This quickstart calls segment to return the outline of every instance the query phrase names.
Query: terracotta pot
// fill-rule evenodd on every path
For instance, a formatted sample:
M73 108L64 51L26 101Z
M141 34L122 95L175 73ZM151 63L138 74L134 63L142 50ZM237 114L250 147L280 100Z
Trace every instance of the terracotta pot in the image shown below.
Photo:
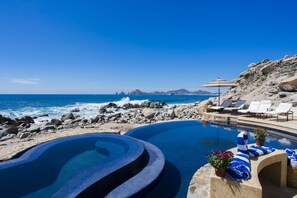
M256 145L260 146L264 146L264 141L256 140Z
M215 170L215 174L220 177L224 177L226 173L226 169L218 169L220 170Z

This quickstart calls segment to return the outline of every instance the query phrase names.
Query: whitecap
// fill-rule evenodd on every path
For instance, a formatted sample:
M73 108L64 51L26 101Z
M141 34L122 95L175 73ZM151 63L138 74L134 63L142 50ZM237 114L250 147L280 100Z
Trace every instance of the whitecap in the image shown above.
M91 118L97 116L99 113L99 109L104 106L111 102L97 103L84 103L78 102L72 105L61 106L45 107L25 107L14 110L9 109L0 111L0 115L1 114L6 117L9 117L13 119L18 118L25 116L37 117L38 118L34 119L37 124L41 124L40 123L45 121L46 120L50 120L54 118L56 118L60 119L62 115L66 114L70 112L74 109L78 109L80 111L78 112L73 112L74 115L79 115L83 118ZM119 107L123 107L126 104L130 103L134 105L137 104L141 104L150 100L132 100L131 101L129 97L125 97L118 101L110 101L114 103ZM130 110L119 109L118 112L123 113L130 111ZM39 116L44 114L48 114L48 116L42 117Z

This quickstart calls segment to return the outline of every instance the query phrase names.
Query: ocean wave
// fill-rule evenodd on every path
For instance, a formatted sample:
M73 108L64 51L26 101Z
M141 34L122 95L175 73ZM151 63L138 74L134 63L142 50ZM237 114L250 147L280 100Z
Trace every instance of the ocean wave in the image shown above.
M74 110L78 110L78 112L73 112L73 114L78 115L79 115L84 118L89 118L97 116L99 113L99 109L104 106L110 103L111 102L105 102L101 103L76 103L73 105L60 106L48 107L25 107L14 110L9 109L0 111L0 115L1 114L7 117L13 118L19 118L25 116L37 117L35 120L36 124L42 122L46 120L50 120L53 118L61 118L62 115L65 114L69 113ZM150 100L132 100L131 101L129 97L125 97L118 101L110 101L114 103L119 107L123 107L126 104L130 103L134 105L137 104L141 104L145 102ZM119 112L124 112L128 110L125 110L121 109ZM47 116L42 116L46 114Z

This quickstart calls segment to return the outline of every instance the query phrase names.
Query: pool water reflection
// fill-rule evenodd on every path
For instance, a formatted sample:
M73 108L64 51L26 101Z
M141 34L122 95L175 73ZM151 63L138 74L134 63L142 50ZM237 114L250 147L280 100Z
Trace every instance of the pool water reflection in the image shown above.
M147 197L186 197L189 184L194 173L201 167L207 163L206 154L210 153L211 150L216 150L229 149L236 146L236 139L237 135L241 130L234 128L211 125L210 124L206 125L200 122L194 121L178 121L174 122L170 122L155 124L134 129L128 132L127 135L149 142L157 146L164 154L166 161L165 169L163 177L159 184ZM297 148L297 142L292 140L272 135L268 135L266 145L279 149L290 148ZM254 143L253 133L249 133L249 143Z

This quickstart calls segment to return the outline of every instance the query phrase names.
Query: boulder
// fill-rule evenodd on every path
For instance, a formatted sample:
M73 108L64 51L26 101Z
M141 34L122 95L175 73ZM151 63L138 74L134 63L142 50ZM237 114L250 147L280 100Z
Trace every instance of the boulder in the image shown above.
M3 129L1 130L5 133L3 134L17 134L18 132L18 128L16 127L10 127L8 128Z
M34 123L34 119L32 117L28 116L24 116L24 117L18 119L17 117L16 120L19 124L24 123Z
M153 118L156 112L155 111L155 110L147 108L144 108L142 111L142 113L144 117L149 119Z
M254 63L252 63L248 65L248 68L251 68L256 66L258 64Z
M278 94L280 98L283 98L287 96L287 93L285 92L279 92Z
M103 107L107 108L117 108L117 105L115 103L111 102L109 103Z
M10 126L18 126L19 125L17 121L9 118L3 117L2 119L2 123L4 123Z
M5 136L3 136L0 140L1 141L5 141L11 139L16 135L14 134L9 134Z
M297 102L297 94L293 94L295 95L290 96L291 101Z
M63 127L65 126L61 125L56 128L59 130L61 130L65 128Z
M275 69L276 65L274 62L272 62L266 65L262 68L260 69L262 70L260 70L263 75L268 75L266 74L270 73Z
M180 107L176 107L174 110L174 113L177 118L182 112L183 111L183 107L182 106L178 106Z
M275 85L277 85L281 83L281 81L285 80L289 78L288 75L284 75L286 76L281 76L277 77L274 81L271 82Z
M4 130L0 130L0 138L7 135L6 131Z
M283 91L288 92L293 92L297 91L297 87L289 84L279 84L279 88Z
M29 132L20 132L19 134L18 132L18 137L21 139L23 139L28 137L32 134Z
M50 123L56 126L58 126L62 124L62 122L58 119L52 119Z
M115 118L113 117L117 118L121 117L122 113L118 112L120 113L116 113L106 116L109 118Z
M161 108L165 105L167 104L164 102L160 103L162 102L160 102L144 101L143 103L139 104L135 104L127 103L123 105L124 110L125 109L138 108Z
M42 127L42 130L46 130L44 131L50 130L54 130L57 128L53 125L44 125L46 126Z
M123 105L124 110L125 109L130 109L135 107L130 103L127 103Z
M31 125L30 127L26 129L26 131L32 133L36 132L40 132L40 127L37 125Z
M93 123L97 123L99 120L99 116L97 116L93 118L90 118L90 122Z
M61 120L62 121L64 122L65 120L70 119L72 120L76 118L74 117L73 113L67 113L69 114L62 115Z
M282 91L286 91L291 92L297 91L297 75L289 78L287 78L285 79L280 82L279 87Z
M75 122L79 122L83 119L81 117L77 117L72 121Z
M80 112L79 108L75 108L70 111L72 112Z
M99 113L102 114L107 113L107 108L106 107L102 107L99 109Z
M75 121L71 119L67 119L63 122L66 126L67 125L75 123Z
M175 111L173 109L169 109L167 113L170 118L173 119L176 117Z
M11 119L12 118L8 118L4 116L0 115L0 124L3 123L10 125L12 125L17 126L17 125L16 121Z
M17 127L22 128L28 128L32 125L29 123L22 123Z
M268 92L274 94L278 93L279 89L278 87L272 87L268 89Z
M240 72L240 77L242 77L246 78L252 74L252 71L250 70L246 70L248 71L245 71L241 73Z
M270 61L269 59L265 59L260 62L262 63L266 63Z
M151 102L149 107L152 108L161 108L165 105L163 103L157 102Z
M84 118L83 120L82 118L82 123L87 123L88 121L88 119Z

